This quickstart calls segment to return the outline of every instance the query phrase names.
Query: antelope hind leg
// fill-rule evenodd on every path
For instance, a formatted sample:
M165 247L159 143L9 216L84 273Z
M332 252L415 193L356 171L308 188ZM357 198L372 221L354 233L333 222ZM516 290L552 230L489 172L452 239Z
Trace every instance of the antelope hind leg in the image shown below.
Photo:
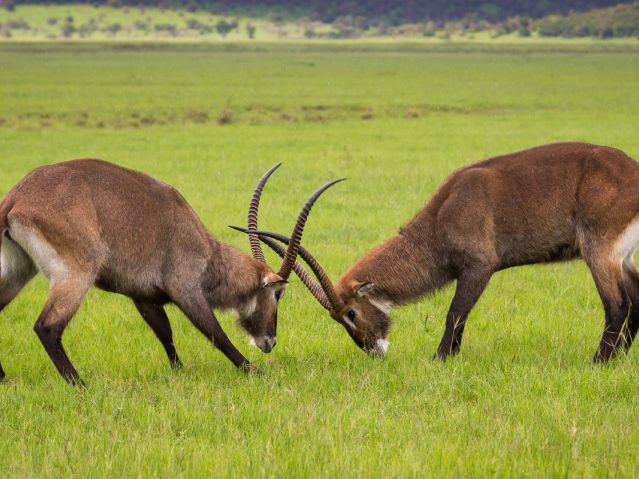
M35 275L37 270L33 262L20 246L11 239L7 232L3 232L4 238L2 238L0 249L0 312L16 297L23 288ZM5 378L5 373L0 363L0 382Z
M603 305L605 314L605 326L598 349L593 358L593 363L605 363L616 353L620 345L625 342L624 335L627 320L630 309L630 301L623 284L621 263L613 258L598 258L596 255L594 260L585 259L590 269Z
M82 384L80 377L68 357L62 345L62 335L66 327L79 307L86 293L92 284L92 281L78 275L70 274L73 279L63 280L57 283L51 288L47 302L34 327L36 333L61 376L72 385Z

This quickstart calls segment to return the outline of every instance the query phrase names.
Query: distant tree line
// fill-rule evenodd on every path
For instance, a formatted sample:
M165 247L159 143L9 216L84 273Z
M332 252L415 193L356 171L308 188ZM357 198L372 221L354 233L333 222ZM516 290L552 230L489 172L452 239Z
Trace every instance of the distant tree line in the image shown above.
M74 3L95 4L107 4L111 6L157 6L165 8L185 8L189 10L205 10L221 14L233 14L240 12L274 11L285 17L304 16L327 23L332 23L339 18L348 16L357 19L365 27L380 25L395 25L433 21L444 21L459 20L469 16L475 18L492 22L500 22L512 17L542 18L549 15L579 12L631 2L633 0L489 0L317 0L140 0L0 0L0 4L70 4Z
M639 36L639 0L632 4L620 4L614 7L602 9L596 9L586 12L580 12L572 13L566 16L548 16L536 22L535 27L541 36L582 37L594 37L605 38Z

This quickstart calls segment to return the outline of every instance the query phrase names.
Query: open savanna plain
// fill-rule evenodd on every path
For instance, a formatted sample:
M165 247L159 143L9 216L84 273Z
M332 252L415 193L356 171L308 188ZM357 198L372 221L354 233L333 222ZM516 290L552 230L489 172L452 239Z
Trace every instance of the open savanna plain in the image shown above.
M280 307L278 345L269 356L250 346L229 312L219 312L220 321L234 343L264 372L259 377L240 374L174 307L168 307L177 349L186 367L172 372L160 345L127 298L91 291L64 335L65 346L88 387L72 389L61 380L32 329L47 296L47 283L39 276L0 315L0 360L8 376L0 388L0 476L5 477L552 477L636 477L639 473L639 352L636 348L602 368L590 364L603 328L603 311L587 267L581 262L515 268L496 274L470 317L461 354L444 363L431 361L441 336L452 287L395 311L390 350L384 361L365 357L294 278ZM256 44L248 45L0 44L0 196L35 166L81 157L97 157L146 172L179 188L214 235L248 252L248 240L225 225L245 223L247 203L255 183L267 166L284 162L263 193L260 226L289 233L299 208L315 186L335 177L349 177L320 198L309 219L303 241L335 278L362 254L392 234L418 211L443 179L461 165L490 156L554 141L577 140L616 146L639 160L639 50L636 46L480 46Z

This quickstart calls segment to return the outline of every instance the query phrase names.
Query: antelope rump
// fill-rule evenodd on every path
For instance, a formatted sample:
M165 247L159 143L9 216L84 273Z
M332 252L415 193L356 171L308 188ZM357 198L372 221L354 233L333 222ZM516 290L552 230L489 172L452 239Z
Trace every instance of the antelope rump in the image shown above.
M177 190L145 174L96 159L84 159L39 167L31 172L11 190L0 204L0 311L8 305L38 270L49 280L49 296L34 328L45 349L61 375L71 383L81 382L61 343L63 331L77 310L91 286L130 297L143 318L160 340L173 367L182 365L173 344L171 327L163 306L170 302L175 303L194 325L238 368L250 369L250 364L229 340L212 312L212 308L235 309L239 323L251 336L261 351L268 352L275 346L278 304L286 285L310 208L320 195L335 182L328 182L311 196L298 218L292 236L296 238L286 252L282 266L276 274L266 263L258 241L251 237L252 257L215 239L205 228L192 208ZM266 182L280 164L265 172L254 191L249 210L249 227L256 225L260 195ZM0 379L6 375L0 365Z
M605 326L594 362L607 362L618 349L628 350L639 330L639 274L633 262L633 254L639 242L639 165L619 149L582 143L557 143L487 159L458 169L440 186L419 213L393 236L355 262L334 286L321 266L307 250L300 248L300 254L318 278L318 282L305 272L299 277L336 322L342 324L355 343L365 351L375 354L386 354L392 308L417 300L455 279L456 289L446 319L445 330L435 357L441 360L459 351L468 315L495 272L519 265L570 260L581 256L590 269L605 311ZM289 238L274 232L240 229L255 234L282 257L287 253L275 240L289 244Z

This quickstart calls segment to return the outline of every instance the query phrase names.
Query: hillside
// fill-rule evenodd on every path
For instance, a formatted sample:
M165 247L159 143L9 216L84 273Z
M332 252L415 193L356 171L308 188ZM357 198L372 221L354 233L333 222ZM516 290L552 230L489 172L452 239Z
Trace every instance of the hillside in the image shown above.
M614 7L602 9L595 9L588 12L573 13L566 16L549 16L536 23L536 28L541 36L588 37L610 38L616 37L639 36L639 2L631 4L621 4Z
M225 10L218 5L212 10L191 7L171 8L76 4L44 5L9 5L0 11L0 40L132 40L261 41L374 38L415 39L432 39L436 41L462 40L466 42L476 40L486 41L501 37L508 39L532 37L585 37L606 38L639 36L639 1L629 4L624 4L582 12L572 12L566 15L555 14L536 19L522 15L512 16L502 21L489 21L468 13L460 20L428 20L395 25L351 15L337 17L333 22L317 20L302 14L301 8L287 11L269 8L265 5Z
M541 0L431 0L427 1L411 0L352 0L348 1L334 0L165 0L158 1L146 0L97 0L93 1L53 0L40 1L0 0L0 4L75 4L122 6L140 6L168 8L185 8L189 10L205 10L215 14L238 16L249 15L263 15L268 12L288 18L306 17L311 20L327 23L331 23L342 17L348 16L357 17L360 23L367 25L382 23L393 26L408 23L459 20L463 18L473 18L495 22L505 20L510 17L519 16L538 18L553 14L567 14L571 12L585 11L630 2L622 0L563 0L559 1Z

